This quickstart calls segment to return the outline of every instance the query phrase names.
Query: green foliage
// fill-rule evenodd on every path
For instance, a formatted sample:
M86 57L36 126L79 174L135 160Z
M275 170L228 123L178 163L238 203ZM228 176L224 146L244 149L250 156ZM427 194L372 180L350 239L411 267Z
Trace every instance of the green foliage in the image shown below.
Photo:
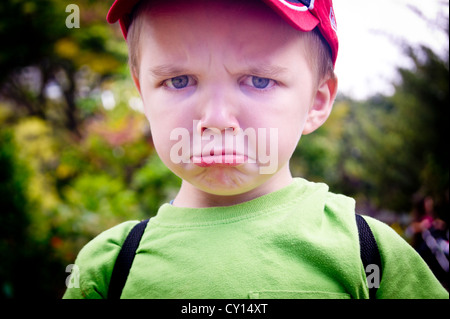
M396 92L392 97L381 99L379 105L370 104L364 109L369 110L377 108L383 111L374 112L371 123L366 123L366 127L360 127L359 133L371 132L365 142L366 146L361 153L363 161L366 165L366 171L371 178L370 182L374 189L374 197L378 199L378 205L399 211L411 209L411 200L413 193L422 192L424 196L432 196L440 207L444 204L445 193L448 188L448 168L449 158L445 140L448 135L448 115L449 100L448 93L448 61L443 61L436 56L428 48L422 48L417 52L409 49L409 55L415 64L415 69L411 70L400 69L402 82L396 87ZM424 59L418 59L417 53L421 55ZM376 159L366 163L371 158Z
M28 208L25 191L28 180L28 172L23 164L17 159L16 148L14 141L13 134L10 129L2 129L0 132L0 186L2 214L0 214L0 226L1 228L0 235L2 239L1 255L5 256L6 243L15 240L23 240L24 236L24 228L19 228L13 227L22 224L27 226L29 218L26 213Z
M0 52L0 64L1 68L0 77L0 82L6 76L15 68L28 66L42 59L52 55L52 45L67 29L64 24L58 23L58 21L65 21L65 12L62 6L51 0L18 0L14 1L2 1L0 4L0 30L2 37L2 49Z
M345 102L336 102L333 110L326 124L310 135L303 136L295 152L291 161L291 170L295 176L303 176L313 181L323 181L330 185L334 185L339 183L341 176L339 167L342 165L341 158L345 145L342 141L349 110L349 105Z
M36 240L30 236L30 230L33 226L32 221L33 213L37 207L33 201L27 197L27 193L30 171L22 159L17 156L17 145L13 132L9 129L0 129L0 205L1 209L0 216L0 298L24 297L29 296L29 289L40 287L39 293L41 297L47 297L54 296L60 289L60 283L64 278L64 274L59 272L61 268L61 260L56 258L51 245L49 241Z
M151 215L155 214L162 201L168 202L174 198L178 189L181 185L181 180L172 173L162 162L157 156L152 156L141 168L137 170L131 182L131 186L137 193L141 199L141 204L144 211Z
M80 11L80 28L67 28L66 19L69 14L65 10L68 3L55 0L14 0L0 3L0 31L2 39L2 49L0 53L0 91L4 99L10 101L15 109L16 119L25 116L37 116L49 122L54 126L59 126L69 130L80 137L82 123L95 114L95 106L91 103L89 98L95 95L105 78L124 75L126 71L126 45L117 32L105 23L105 15L110 4L105 1L92 2L87 0L76 1ZM58 89L52 96L48 95L48 88Z

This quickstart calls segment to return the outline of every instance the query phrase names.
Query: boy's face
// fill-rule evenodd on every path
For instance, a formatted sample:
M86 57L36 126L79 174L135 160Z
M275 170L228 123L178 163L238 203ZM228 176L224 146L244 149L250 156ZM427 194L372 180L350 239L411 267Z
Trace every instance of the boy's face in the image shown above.
M157 152L165 164L184 181L181 190L218 198L227 195L224 205L245 201L288 185L292 179L289 169L289 160L302 134L311 132L323 123L329 114L336 91L336 80L318 81L308 58L307 41L260 1L176 1L158 3L151 11L145 13L145 21L140 32L140 54L139 77L134 79L142 97L146 115L150 122L153 139Z

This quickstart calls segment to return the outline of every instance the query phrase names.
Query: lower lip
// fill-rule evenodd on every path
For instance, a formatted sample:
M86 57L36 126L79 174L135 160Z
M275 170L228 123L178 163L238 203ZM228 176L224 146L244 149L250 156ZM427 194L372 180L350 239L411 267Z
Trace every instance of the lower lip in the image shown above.
M203 156L199 157L195 156L192 159L194 164L200 167L213 167L211 166L220 167L230 167L237 166L241 165L247 161L247 156L241 155L216 155L212 156Z

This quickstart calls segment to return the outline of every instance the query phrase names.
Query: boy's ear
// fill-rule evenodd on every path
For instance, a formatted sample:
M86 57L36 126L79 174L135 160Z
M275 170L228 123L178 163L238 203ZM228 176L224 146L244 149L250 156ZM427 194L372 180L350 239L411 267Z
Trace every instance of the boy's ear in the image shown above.
M338 82L337 78L335 76L327 79L321 82L317 89L316 94L314 98L313 103L308 113L308 117L303 130L303 134L308 134L314 131L322 125L326 121L328 117L331 112L336 95L337 94Z

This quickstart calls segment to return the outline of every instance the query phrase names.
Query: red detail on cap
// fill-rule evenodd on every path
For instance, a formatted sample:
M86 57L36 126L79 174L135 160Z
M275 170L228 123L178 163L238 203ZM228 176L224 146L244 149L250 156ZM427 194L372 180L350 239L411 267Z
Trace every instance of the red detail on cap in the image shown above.
M125 39L126 39L127 35L127 31L130 24L131 20L130 16L134 7L140 0L116 0L111 7L107 15L106 19L108 23L112 24L119 21L121 29Z
M312 30L319 24L319 20L311 14L311 12L305 7L305 11L300 11L292 9L287 6L279 0L262 0L278 14L287 22L296 29L303 31L308 32Z
M333 10L332 0L315 0L312 9L307 9L306 6L304 11L296 10L287 5L285 0L262 0L288 23L297 30L308 32L317 27L327 42L331 50L333 63L335 65L338 49L338 40L336 32L336 22ZM131 15L133 8L140 0L116 0L111 7L107 15L107 21L112 24L119 20L120 26L125 39L127 38L127 31L131 21Z
M283 18L287 22L296 29L307 32L312 30L317 27L327 42L331 50L333 65L336 62L338 49L338 40L336 32L336 22L333 9L332 0L315 0L312 9L301 11L291 8L280 0L262 0Z

